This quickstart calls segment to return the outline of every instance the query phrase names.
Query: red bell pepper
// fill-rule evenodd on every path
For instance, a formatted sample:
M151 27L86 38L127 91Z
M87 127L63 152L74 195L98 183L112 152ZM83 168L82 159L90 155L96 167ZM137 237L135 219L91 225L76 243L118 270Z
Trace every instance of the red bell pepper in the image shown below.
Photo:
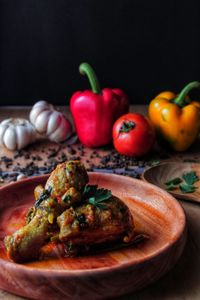
M78 136L82 144L88 147L96 147L106 145L112 141L112 128L114 123L116 119L127 112L129 107L129 103L127 97L123 91L119 89L115 89L105 88L102 91L100 88L99 82L95 73L91 66L87 63L83 63L79 66L79 70L82 75L87 75L91 86L92 90L78 91L73 94L70 100L70 107L77 133Z

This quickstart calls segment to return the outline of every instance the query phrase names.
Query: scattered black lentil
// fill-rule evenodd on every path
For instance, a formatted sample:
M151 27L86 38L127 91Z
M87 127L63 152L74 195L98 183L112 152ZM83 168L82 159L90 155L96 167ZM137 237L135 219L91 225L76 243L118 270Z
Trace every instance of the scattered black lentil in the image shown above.
M7 163L11 163L14 161L12 159L7 157L8 156L2 156L1 159L2 162Z
M72 160L81 160L81 157L79 156L73 156L69 159Z
M34 147L30 146L22 150L14 152L11 157L1 156L0 161L1 166L0 171L0 184L7 182L16 180L17 176L20 174L24 174L24 176L33 176L50 173L58 164L67 160L81 160L85 164L88 171L105 172L125 175L140 179L141 174L147 166L151 166L160 163L160 160L171 157L163 151L159 150L151 155L151 154L143 159L138 159L134 157L129 157L121 155L114 150L112 146L108 146L98 149L86 149L83 145L79 144L71 145L63 144L47 147L46 148L42 142L36 144Z
M53 158L57 156L61 148L60 146L56 148L49 148L50 154L48 155L48 159L51 158Z
M30 156L27 152L24 157L26 158L24 159L28 159L26 160L30 159Z
M74 148L70 147L69 146L69 151L68 149L69 154L74 155L76 154L76 150Z

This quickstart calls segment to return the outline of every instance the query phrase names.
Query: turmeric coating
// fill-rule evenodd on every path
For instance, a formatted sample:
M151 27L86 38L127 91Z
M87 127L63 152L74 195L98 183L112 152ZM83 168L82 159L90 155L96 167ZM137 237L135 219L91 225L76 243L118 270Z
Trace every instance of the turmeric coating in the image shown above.
M45 248L51 249L50 245L55 245L63 249L62 256L77 255L80 249L90 249L90 246L101 244L111 241L120 240L125 243L130 242L134 235L134 229L132 217L126 205L119 199L112 195L110 191L103 189L97 189L97 186L92 186L88 185L88 175L83 165L80 161L69 161L58 165L48 179L44 188L41 184L34 189L35 203L29 210L26 217L26 225L11 235L6 237L4 240L8 256L12 260L19 263L45 258Z

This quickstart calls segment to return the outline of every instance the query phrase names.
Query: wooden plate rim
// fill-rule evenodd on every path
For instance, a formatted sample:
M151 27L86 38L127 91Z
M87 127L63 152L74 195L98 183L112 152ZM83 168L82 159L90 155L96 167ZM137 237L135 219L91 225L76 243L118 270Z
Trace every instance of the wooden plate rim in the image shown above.
M41 275L47 275L51 277L60 276L70 277L75 276L73 277L90 275L101 275L110 273L114 271L121 271L128 268L135 267L140 264L152 260L166 251L181 240L185 235L185 241L186 239L187 228L186 223L186 217L184 211L182 207L175 198L166 191L148 182L133 178L115 174L95 172L88 172L89 176L93 175L100 176L109 176L120 178L124 180L124 178L131 182L136 182L141 185L145 186L149 186L149 188L152 188L163 194L171 201L175 204L176 208L179 212L182 217L182 226L180 226L178 231L177 231L173 241L169 244L165 245L152 255L146 256L133 263L129 262L114 266L110 267L101 267L97 269L72 270L57 270L49 268L40 269L29 266L24 265L15 263L11 261L7 261L1 258L0 259L0 268L3 265L7 267L11 270L15 270L17 269L26 273L37 273ZM32 181L36 180L41 181L46 179L49 177L49 173L44 175L41 175L23 179L17 182L10 183L0 188L0 192L11 187L15 187L17 185L23 185Z
M145 182L149 184L151 184L158 187L158 188L162 189L162 190L167 192L167 190L156 185L155 185L147 180L145 177L145 173L149 171L149 170L156 169L156 168L168 165L175 165L173 164L180 165L184 165L190 167L193 165L199 165L200 168L200 163L198 162L179 162L171 161L169 162L164 162L152 167L150 167L143 172L141 176L141 179ZM187 200L189 199L191 201L198 202L200 201L195 201L195 199L193 199L193 195L191 194L186 194L175 192L173 190L168 192L170 194L174 197L180 199Z

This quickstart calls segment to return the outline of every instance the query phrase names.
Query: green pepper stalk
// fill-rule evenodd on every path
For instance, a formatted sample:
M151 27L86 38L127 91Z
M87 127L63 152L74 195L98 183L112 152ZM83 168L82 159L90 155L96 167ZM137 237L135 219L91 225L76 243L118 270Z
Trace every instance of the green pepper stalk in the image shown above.
M200 88L200 82L196 81L192 82L191 82L184 87L178 96L174 99L173 100L172 102L176 104L181 107L183 107L188 104L190 103L190 99L186 97L191 90L195 88Z
M96 74L94 70L88 63L84 62L85 63L81 63L79 67L79 71L82 75L86 75L88 77L91 87L93 93L97 94L101 94L101 90L100 86L99 81Z

